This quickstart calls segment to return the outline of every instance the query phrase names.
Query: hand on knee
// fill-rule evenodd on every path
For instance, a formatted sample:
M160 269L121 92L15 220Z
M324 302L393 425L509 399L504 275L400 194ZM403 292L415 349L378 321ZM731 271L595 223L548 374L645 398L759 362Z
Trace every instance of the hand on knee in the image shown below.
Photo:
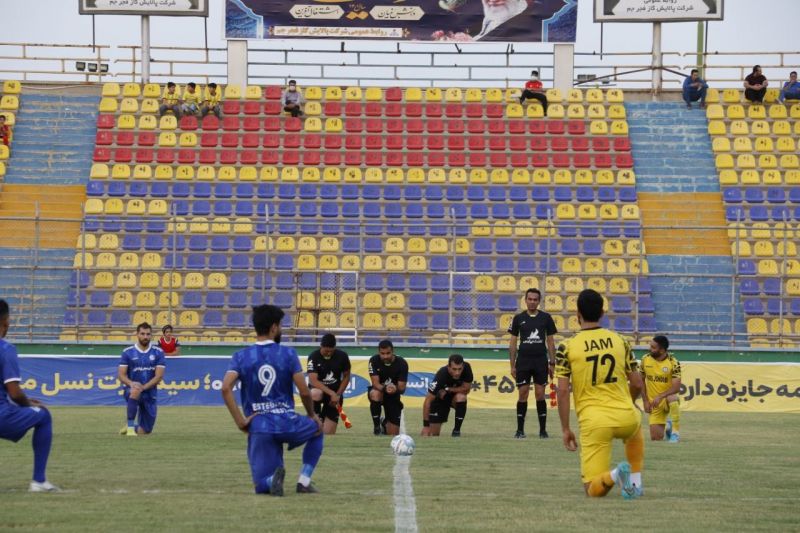
M323 400L322 399L323 395L321 390L317 389L311 389L311 397L314 402L318 402Z

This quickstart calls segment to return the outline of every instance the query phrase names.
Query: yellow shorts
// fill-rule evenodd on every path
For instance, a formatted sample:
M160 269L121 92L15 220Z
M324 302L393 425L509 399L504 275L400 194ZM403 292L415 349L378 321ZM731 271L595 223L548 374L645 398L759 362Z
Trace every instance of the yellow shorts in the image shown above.
M665 400L660 403L658 407L652 408L651 412L649 415L648 423L651 425L665 425L669 414L669 405L666 400Z
M612 444L613 439L620 439L624 441L636 435L641 429L641 414L636 411L616 422L619 424L610 427L601 423L595 424L581 424L580 433L580 453L582 482L587 483L599 475L611 470Z

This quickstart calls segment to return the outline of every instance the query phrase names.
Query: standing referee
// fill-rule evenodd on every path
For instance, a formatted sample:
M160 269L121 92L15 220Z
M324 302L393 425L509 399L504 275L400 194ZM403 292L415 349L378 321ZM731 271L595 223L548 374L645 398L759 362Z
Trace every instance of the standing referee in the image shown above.
M526 437L524 427L531 381L533 381L540 429L539 438L549 438L546 429L547 406L545 398L545 388L548 377L552 378L555 362L555 347L553 335L558 332L551 315L538 309L541 299L541 292L535 288L529 288L525 294L526 310L515 316L508 330L511 335L509 346L509 355L511 374L515 379L519 395L517 405L517 430L514 438L521 439Z

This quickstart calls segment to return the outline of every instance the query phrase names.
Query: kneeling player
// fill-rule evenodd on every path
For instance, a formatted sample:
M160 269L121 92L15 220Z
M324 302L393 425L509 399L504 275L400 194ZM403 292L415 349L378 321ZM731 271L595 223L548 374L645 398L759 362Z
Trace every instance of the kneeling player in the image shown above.
M336 434L339 417L339 410L343 404L343 395L349 381L351 365L348 354L341 350L336 349L336 337L329 333L322 337L319 349L311 353L308 358L307 369L311 393L317 415L323 420L323 434Z
M442 424L448 420L451 407L455 409L455 421L451 436L460 438L460 432L467 408L467 396L471 390L473 375L470 364L464 361L463 357L458 354L452 354L448 360L448 365L439 369L429 386L423 407L423 425L422 436L439 436Z
M148 323L144 322L137 326L137 343L123 351L118 370L118 378L125 387L124 395L127 406L127 425L119 433L129 436L144 435L151 433L155 425L157 413L157 386L163 380L165 369L165 356L160 347L151 343L152 329Z
M677 443L680 439L679 435L680 425L680 409L678 393L681 385L681 372L680 363L672 354L668 352L669 342L666 336L658 335L653 338L650 343L650 353L643 357L640 370L643 378L644 388L642 392L643 403L645 412L649 413L649 424L651 440L662 440L665 436L669 442Z
M392 341L385 339L379 342L379 353L369 359L369 373L372 384L369 390L370 410L374 426L374 435L384 434L395 435L399 434L403 405L401 395L405 392L408 375L408 365L404 358L394 354ZM381 410L382 406L385 414L385 419L381 422Z

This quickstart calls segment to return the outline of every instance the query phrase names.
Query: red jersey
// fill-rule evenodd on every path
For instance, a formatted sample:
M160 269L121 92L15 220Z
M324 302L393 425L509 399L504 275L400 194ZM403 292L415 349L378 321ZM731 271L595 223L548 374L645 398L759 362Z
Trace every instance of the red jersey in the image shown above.
M177 337L172 337L168 343L163 336L159 339L159 344L163 352L167 355L172 355L175 351L179 344Z
M525 88L528 90L540 90L544 87L543 86L542 82L539 80L531 80L527 82L526 81Z
M0 126L0 142L1 142L7 146L9 145L10 133L10 129L8 125L2 125L4 126Z

